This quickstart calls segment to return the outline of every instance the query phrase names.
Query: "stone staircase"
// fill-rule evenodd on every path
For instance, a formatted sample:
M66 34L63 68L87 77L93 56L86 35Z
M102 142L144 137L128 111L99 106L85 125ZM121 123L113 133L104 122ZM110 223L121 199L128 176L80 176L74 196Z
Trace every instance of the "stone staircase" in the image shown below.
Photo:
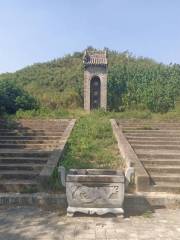
M152 187L150 191L157 192L166 192L180 194L180 123L158 123L128 122L124 122L119 124L121 124L126 137L129 142L149 175L151 180Z
M1 120L0 123L0 192L25 192L32 191L37 189L39 185L39 178L40 174L43 170L47 163L53 151L56 150L62 151L66 140L68 128L72 120L24 120L13 122L8 122Z

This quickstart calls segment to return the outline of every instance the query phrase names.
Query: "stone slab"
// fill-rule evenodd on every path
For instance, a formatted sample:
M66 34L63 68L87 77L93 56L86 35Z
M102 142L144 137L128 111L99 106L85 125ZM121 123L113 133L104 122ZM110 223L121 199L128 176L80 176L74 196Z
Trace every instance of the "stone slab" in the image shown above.
M76 213L83 213L91 215L97 214L98 215L103 215L109 213L115 214L118 215L122 215L124 214L124 210L121 208L91 208L75 207L68 207L67 210L67 216L73 216L75 212Z
M157 240L180 240L180 224L179 219L180 213L180 209L172 210L162 209L158 210L154 213L148 213L145 215L129 217L124 218L112 215L108 217L90 216L84 216L78 215L74 218L70 218L62 214L58 211L52 212L30 207L23 207L19 208L12 208L0 210L0 240L54 240L79 240L77 239L86 240L127 240Z

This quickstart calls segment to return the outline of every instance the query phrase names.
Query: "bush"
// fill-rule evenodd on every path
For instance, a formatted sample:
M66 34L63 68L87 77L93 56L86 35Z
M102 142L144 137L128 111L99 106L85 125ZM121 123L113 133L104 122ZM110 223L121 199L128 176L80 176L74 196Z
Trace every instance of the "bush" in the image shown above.
M18 109L27 110L36 109L40 106L39 105L37 101L34 97L30 95L19 87L15 85L16 84L10 81L0 81L0 113L7 113L11 114L15 113Z
M175 94L176 96L174 85L173 87L173 83L171 84L168 83L169 80L164 78L160 78L160 79L151 82L146 90L146 94L144 94L144 100L143 100L149 110L156 113L158 112L162 113L166 113L167 112L175 107Z

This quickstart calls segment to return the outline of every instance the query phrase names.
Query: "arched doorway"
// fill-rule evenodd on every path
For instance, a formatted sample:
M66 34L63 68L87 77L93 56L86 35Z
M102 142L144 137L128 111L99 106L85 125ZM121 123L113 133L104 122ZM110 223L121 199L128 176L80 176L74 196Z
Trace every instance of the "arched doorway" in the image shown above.
M90 84L90 108L92 109L96 109L100 107L100 95L101 85L100 78L97 76L96 76L92 78Z

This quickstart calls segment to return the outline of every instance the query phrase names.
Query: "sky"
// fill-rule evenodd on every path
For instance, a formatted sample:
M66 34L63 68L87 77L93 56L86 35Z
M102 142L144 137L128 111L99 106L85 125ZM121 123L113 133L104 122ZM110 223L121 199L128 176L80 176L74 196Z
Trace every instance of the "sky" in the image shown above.
M0 0L0 73L5 72L13 72L26 66L34 63L47 61L64 56L66 54L84 50L88 46L92 46L99 49L106 47L121 52L128 50L137 56L149 57L166 64L173 63L180 63L180 0L28 0Z

